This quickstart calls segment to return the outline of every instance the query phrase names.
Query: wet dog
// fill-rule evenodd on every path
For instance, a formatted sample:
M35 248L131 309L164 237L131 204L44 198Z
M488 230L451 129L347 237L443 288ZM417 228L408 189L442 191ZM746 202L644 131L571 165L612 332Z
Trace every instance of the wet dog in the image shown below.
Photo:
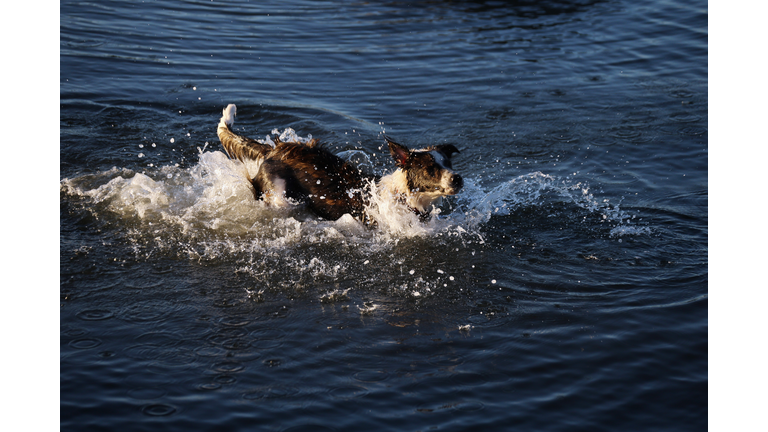
M216 132L229 157L243 162L252 161L259 165L255 175L251 180L256 198L275 203L302 203L323 219L336 220L345 214L349 214L369 225L373 222L365 212L374 193L385 199L390 199L406 207L423 221L428 220L433 203L445 196L458 194L463 185L463 178L452 170L451 156L460 151L453 145L436 145L415 151L384 137L397 167L393 173L381 177L365 173L324 148L314 139L304 142L283 142L276 136L272 138L273 146L234 133L232 129L237 106L230 104L224 110Z

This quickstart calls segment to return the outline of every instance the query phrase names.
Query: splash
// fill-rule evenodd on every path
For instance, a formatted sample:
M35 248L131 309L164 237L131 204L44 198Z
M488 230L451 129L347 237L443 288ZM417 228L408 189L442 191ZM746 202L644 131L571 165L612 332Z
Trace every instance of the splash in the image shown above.
M648 227L636 229L628 226L634 217L621 210L619 205L610 205L608 198L601 201L595 197L586 183L580 182L574 183L567 179L563 179L540 172L534 172L518 176L496 186L487 193L472 179L465 181L465 187L457 202L459 216L453 219L461 219L462 225L474 229L487 222L494 216L506 216L521 208L530 207L543 207L554 202L559 202L583 211L583 215L595 215L605 222L616 224L617 229L628 234L650 234Z
M632 224L632 217L615 205L596 198L585 183L559 178L540 172L527 173L500 183L485 191L471 175L465 176L465 187L459 195L448 198L434 210L429 221L421 222L416 215L378 191L375 184L369 185L373 193L367 211L377 224L377 229L369 229L348 214L336 221L321 221L301 206L277 207L255 200L249 179L259 167L229 159L223 152L200 149L198 164L188 168L174 166L152 167L140 172L116 167L104 172L61 180L60 189L72 199L80 198L84 208L103 220L127 230L138 251L148 256L154 253L176 253L200 260L214 260L241 254L246 262L254 255L262 256L271 252L314 245L333 245L338 250L352 249L369 254L387 250L408 239L435 239L439 242L456 241L481 245L486 242L481 228L495 217L512 215L523 208L540 208L557 202L567 206L584 218L593 217L611 225L610 238L650 234L650 229ZM355 150L340 153L342 157L366 170L373 170L373 164L365 153ZM323 267L310 260L295 265L329 273L335 266ZM312 138L298 137L291 128L280 133L281 139L305 142Z

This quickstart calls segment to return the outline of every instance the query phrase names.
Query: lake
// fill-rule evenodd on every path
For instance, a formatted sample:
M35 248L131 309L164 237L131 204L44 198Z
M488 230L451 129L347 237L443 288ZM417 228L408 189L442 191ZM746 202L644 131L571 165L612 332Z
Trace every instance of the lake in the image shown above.
M708 2L697 0L393 1L161 1L60 2L60 238L60 427L61 431L316 430L532 430L537 431L704 430L708 427ZM381 213L375 230L349 218L324 222L301 208L277 208L255 200L241 163L228 159L215 133L224 106L237 103L236 132L261 139L275 130L317 140L380 175L395 170L382 133L410 147L453 143L460 151L452 161L466 182L461 193L443 201L429 222Z

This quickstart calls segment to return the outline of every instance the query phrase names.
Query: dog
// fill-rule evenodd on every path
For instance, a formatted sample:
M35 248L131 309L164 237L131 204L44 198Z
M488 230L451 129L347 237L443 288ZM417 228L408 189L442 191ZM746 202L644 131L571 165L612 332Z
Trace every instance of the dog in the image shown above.
M417 215L422 222L429 220L433 204L443 197L457 194L463 187L463 178L452 170L451 156L460 151L452 144L436 145L417 150L412 150L384 136L397 168L394 172L381 176L365 173L326 149L315 139L304 142L283 142L275 135L272 139L274 146L236 134L232 129L237 106L229 104L224 110L216 131L229 159L257 162L258 170L250 181L253 186L255 198L276 203L304 203L315 215L327 220L336 220L348 213L370 227L376 224L366 212L373 194L378 194L382 198L395 201Z

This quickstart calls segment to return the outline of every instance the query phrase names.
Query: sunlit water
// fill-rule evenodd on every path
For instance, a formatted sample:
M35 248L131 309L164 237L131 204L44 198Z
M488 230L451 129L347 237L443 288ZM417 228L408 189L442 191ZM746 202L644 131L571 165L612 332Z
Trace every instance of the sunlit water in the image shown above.
M707 426L707 4L668 2L426 2L422 3L248 2L61 3L61 288L61 430L600 430L701 430ZM427 223L392 203L375 200L368 209L378 226L371 230L349 216L323 222L300 206L281 208L254 200L248 177L255 168L227 158L214 132L224 105L238 104L237 131L262 140L272 131L320 140L334 153L381 175L394 170L381 133L412 147L445 142L459 147L453 166L466 180L461 194L443 200Z

